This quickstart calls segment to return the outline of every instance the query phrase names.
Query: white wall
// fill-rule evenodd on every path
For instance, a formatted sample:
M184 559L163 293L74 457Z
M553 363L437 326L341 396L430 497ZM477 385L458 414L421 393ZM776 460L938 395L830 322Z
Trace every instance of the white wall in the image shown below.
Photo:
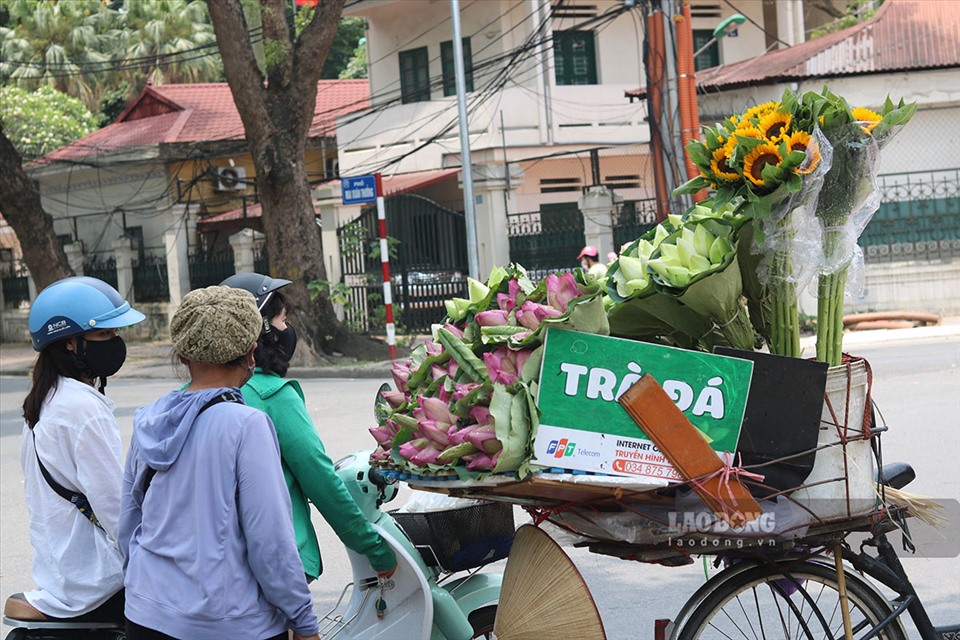
M105 258L112 255L111 242L122 235L124 224L128 227L143 226L145 248L163 248L163 234L169 225L171 199L176 197L176 185L172 183L162 163L158 160L110 166L102 160L104 167L92 168L81 165L70 166L62 164L46 167L33 174L39 181L43 208L54 218L54 228L57 234L69 234L84 242L85 254L103 253Z
M638 9L622 15L597 32L598 86L553 86L553 70L534 63L536 55L509 73L501 90L482 94L481 88L491 73L501 71L501 64L487 74L474 74L475 91L469 95L471 147L481 158L485 150L526 147L636 143L650 140L643 103L630 103L623 94L641 85L645 76L641 60L643 27ZM432 90L430 102L398 104L362 117L343 117L337 125L341 172L346 175L364 173L411 152L438 134L441 138L391 167L391 171L410 172L460 164L456 97L442 97L442 90ZM441 1L405 0L396 2L362 3L354 11L367 18L373 104L399 96L399 64L397 51L428 46L431 76L441 76L440 41L449 40L449 4ZM485 0L461 4L463 33L471 37L474 64L519 46L529 37L535 23L533 16L541 0ZM620 0L602 0L590 3L600 13L622 6ZM564 30L584 19L556 20L554 27Z

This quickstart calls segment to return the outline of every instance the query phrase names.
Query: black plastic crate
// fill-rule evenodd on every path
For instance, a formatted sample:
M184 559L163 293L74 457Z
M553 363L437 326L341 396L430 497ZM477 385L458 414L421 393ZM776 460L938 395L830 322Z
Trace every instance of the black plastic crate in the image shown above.
M438 567L447 572L456 572L478 567L507 557L514 539L515 529L512 505L492 502L450 510L406 513L396 512L390 513L417 547L428 566Z

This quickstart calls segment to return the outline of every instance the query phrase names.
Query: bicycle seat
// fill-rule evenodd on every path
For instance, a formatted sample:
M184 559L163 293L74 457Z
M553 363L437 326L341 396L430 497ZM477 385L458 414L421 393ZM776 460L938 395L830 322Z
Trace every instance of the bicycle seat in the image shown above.
M3 612L4 617L16 620L35 621L48 621L51 619L28 603L23 593L16 593L7 598L5 604Z
M902 462L896 462L885 464L877 473L876 481L886 486L896 489L901 489L907 485L915 479L916 473L910 464Z

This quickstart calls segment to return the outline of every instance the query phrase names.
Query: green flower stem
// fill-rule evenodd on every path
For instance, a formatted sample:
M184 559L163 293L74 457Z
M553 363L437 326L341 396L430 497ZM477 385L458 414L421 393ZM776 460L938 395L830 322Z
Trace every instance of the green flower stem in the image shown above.
M799 330L799 319L797 305L797 291L795 283L791 280L793 268L791 255L785 251L777 251L774 257L771 274L773 285L770 289L770 296L773 313L773 321L770 328L771 333L769 346L772 354L793 357L800 357Z
M844 295L847 272L847 266L831 274L823 274L819 277L818 296L818 327L816 347L817 353L817 359L827 363L831 366L840 365L842 359L843 317Z
M731 347L741 350L752 351L755 345L755 333L749 318L748 314L744 312L744 308L740 305L735 316L725 324L720 326L721 332Z

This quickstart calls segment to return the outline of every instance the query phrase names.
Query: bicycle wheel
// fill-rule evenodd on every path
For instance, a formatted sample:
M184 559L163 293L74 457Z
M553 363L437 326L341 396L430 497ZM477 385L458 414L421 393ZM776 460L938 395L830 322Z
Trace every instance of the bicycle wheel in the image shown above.
M844 629L835 571L830 567L812 562L791 563L768 566L758 566L734 576L701 601L675 636L679 640L745 639L819 640L844 638ZM845 573L848 602L854 638L861 638L891 613L890 605L856 574L849 572ZM875 636L883 640L907 640L899 621L895 619Z

